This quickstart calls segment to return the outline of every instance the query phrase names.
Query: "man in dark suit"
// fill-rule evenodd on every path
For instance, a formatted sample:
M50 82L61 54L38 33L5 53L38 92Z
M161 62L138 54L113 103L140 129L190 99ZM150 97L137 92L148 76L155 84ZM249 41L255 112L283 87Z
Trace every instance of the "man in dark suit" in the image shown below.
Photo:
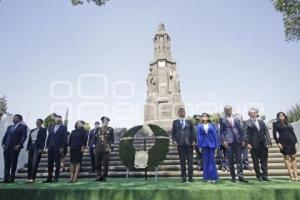
M203 171L203 164L202 153L200 149L199 148L195 148L197 160L197 167L199 171ZM198 130L198 125L200 124L201 120L201 116L199 115L194 115L194 122L195 120L194 127L196 133L198 132L197 128ZM198 139L196 136L196 143L198 143L197 139Z
M223 146L222 141L217 149L216 154L216 162L218 165L218 169L224 171L229 171L228 161L227 156L227 149ZM216 116L216 118L217 116L215 125L219 138L221 138L220 133L220 122L221 116L218 112Z
M95 173L95 153L94 155L95 147L95 135L100 126L100 122L98 121L96 121L94 125L95 125L95 128L91 130L90 131L88 136L88 140L87 144L89 148L90 157L91 163L91 171L90 169L89 173Z
M3 154L4 156L4 178L3 183L7 183L14 182L15 174L17 166L19 154L27 137L27 126L21 123L23 119L22 116L18 114L15 114L13 118L13 125L12 125L8 127L4 136L2 140L2 146L4 150Z
M245 126L248 138L248 144L247 146L250 151L256 175L258 181L269 181L267 168L268 156L268 147L271 147L272 144L268 129L267 128L264 122L264 121L258 119L258 113L259 111L257 109L251 108L248 113L250 117L250 119L245 122ZM259 161L261 165L260 167L259 165Z
M249 165L248 150L247 146L243 146L245 147L242 147L242 157L243 169L246 170L252 170L252 169ZM244 124L245 122L242 117L239 113L236 113L235 116L235 118L239 120L241 124L241 125L244 129L246 136L247 138L247 134L246 133Z
M46 138L47 136L47 132L46 128L42 127L43 121L42 119L38 119L36 122L36 128L31 130L28 140L27 146L26 150L28 151L28 183L33 183L35 179L37 171L41 156L45 147Z
M177 145L181 168L181 172L182 182L186 182L186 161L188 165L188 176L189 182L193 182L193 147L195 146L196 140L196 135L193 123L189 120L185 119L185 110L184 108L180 108L178 112L179 119L173 121L172 130L172 139L174 144Z
M62 124L62 117L60 116L56 116L55 121L56 121L56 125L54 127L50 128L49 133L46 144L46 148L48 153L48 177L46 181L44 181L45 183L52 182L58 182L59 175L60 171L61 161L61 157L64 153L64 150L67 145L67 137L68 133L67 128L63 125ZM54 164L55 162L55 168L56 166L54 180L52 180L52 177Z
M228 105L224 107L224 111L225 115L220 121L220 133L223 144L223 146L227 149L227 153L229 165L230 173L232 178L232 182L236 182L236 175L234 165L236 161L237 169L237 175L240 182L248 182L243 176L243 166L241 156L242 151L242 147L246 146L246 143L247 139L240 121L233 116L232 113L232 107Z

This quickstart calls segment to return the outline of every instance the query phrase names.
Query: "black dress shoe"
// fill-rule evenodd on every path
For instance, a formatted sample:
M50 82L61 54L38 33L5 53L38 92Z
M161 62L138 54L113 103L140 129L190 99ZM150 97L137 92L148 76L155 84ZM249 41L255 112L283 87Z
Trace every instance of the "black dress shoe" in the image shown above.
M42 182L43 183L51 183L52 181L52 179L48 179Z
M102 177L98 177L94 180L98 182L99 182L103 180L103 178Z
M262 177L263 181L272 181L267 177Z
M186 178L182 178L181 182L184 183L186 182Z
M234 177L233 179L232 177L231 182L236 183L236 179Z
M191 184L193 182L193 178L189 178L188 182L189 181Z
M239 182L248 183L249 181L242 177L240 177L239 180Z
M7 179L3 179L5 180L1 181L1 183L9 183L9 180Z
M9 178L8 181L8 183L14 183L15 182L14 178Z
M263 181L263 178L262 177L258 177L257 180L261 182Z

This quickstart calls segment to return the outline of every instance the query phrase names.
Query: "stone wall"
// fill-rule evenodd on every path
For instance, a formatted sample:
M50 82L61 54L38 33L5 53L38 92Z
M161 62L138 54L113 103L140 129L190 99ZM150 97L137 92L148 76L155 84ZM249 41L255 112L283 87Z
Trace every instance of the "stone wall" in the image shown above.
M12 124L12 115L6 114L4 114L0 120L0 141L2 145L2 139L8 126ZM2 178L4 174L4 167L3 150L2 146L1 144L0 153L0 178Z

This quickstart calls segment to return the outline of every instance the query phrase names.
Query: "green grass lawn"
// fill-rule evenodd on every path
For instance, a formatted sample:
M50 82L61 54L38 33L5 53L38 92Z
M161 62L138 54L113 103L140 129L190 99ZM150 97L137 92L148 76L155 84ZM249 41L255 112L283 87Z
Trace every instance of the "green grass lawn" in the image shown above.
M19 180L15 183L7 184L0 184L0 200L28 199L33 200L37 199L73 200L78 199L83 200L85 199L126 200L136 199L141 200L155 200L200 199L210 200L211 199L235 199L242 200L247 199L251 200L268 199L293 200L300 199L300 182L289 182L288 179L278 178L271 179L271 182L259 182L251 178L249 183L233 183L227 179L223 179L217 184L204 183L202 180L196 179L194 183L180 183L180 178L159 178L157 184L152 177L146 181L141 178L130 178L128 184L124 178L110 178L107 183L98 182L94 182L93 179L79 179L78 183L69 184L66 179L62 179L57 183L41 183L43 180L38 180L33 184L28 184L23 180Z

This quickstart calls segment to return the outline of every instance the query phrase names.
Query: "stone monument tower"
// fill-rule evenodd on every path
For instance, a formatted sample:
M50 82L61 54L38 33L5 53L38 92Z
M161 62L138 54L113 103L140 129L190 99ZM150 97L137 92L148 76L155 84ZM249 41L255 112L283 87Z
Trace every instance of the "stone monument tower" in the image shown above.
M180 83L178 74L176 70L176 62L172 59L171 52L171 42L169 34L166 32L164 24L160 24L158 29L155 35L153 40L154 46L154 58L149 67L149 72L146 80L147 84L147 98L146 103L144 109L144 120L146 124L153 123L151 124L156 124L167 130L170 130L172 125L172 121L177 118L177 113L179 108L185 106L181 100L181 96Z

